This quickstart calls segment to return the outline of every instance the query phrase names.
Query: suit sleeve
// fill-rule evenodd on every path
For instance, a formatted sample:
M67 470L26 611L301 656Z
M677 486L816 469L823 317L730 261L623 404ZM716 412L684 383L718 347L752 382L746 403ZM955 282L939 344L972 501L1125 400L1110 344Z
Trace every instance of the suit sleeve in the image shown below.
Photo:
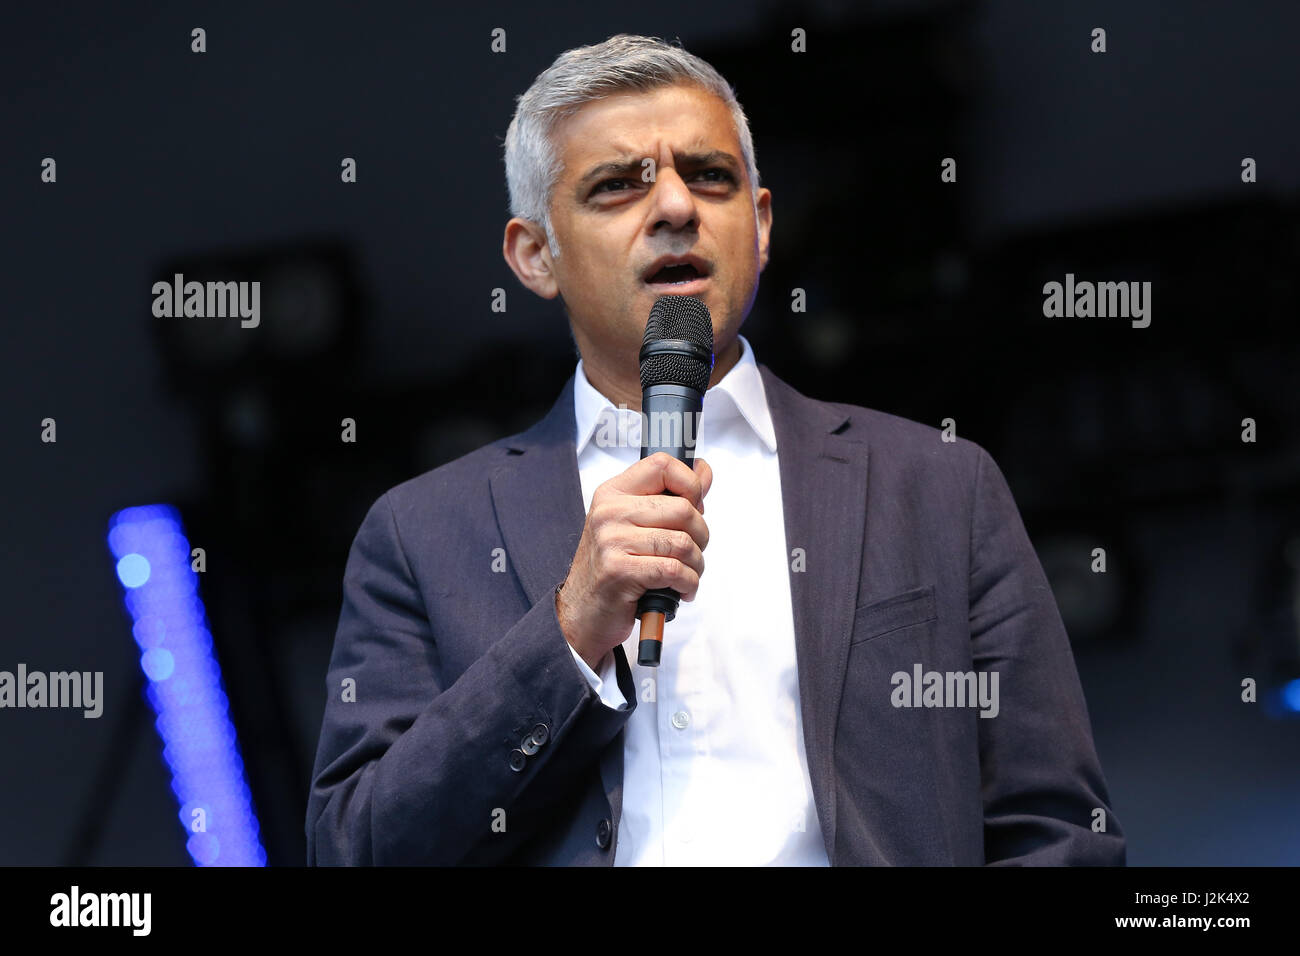
M1107 788L1095 750L1087 710L1069 641L1053 595L1001 470L982 447L978 449L971 533L970 625L974 666L998 677L999 710L995 717L978 719L986 865L1125 865L1124 833L1110 807ZM1094 831L1094 820L1104 820L1105 832Z
M439 641L401 545L393 510L386 494L371 507L351 547L344 576L343 602L327 679L327 700L308 802L306 828L308 865L444 865L502 863L554 821L553 808L579 798L606 745L618 734L636 704L628 678L626 711L605 706L576 665L557 619L551 590L448 686L439 683Z

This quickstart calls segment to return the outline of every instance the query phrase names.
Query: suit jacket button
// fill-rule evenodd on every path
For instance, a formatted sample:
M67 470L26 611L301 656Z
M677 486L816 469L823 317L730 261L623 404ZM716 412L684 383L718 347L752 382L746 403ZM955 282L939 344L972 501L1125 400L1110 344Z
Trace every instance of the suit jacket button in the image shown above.
M510 751L509 764L512 771L519 772L523 770L528 759L520 749Z
M549 739L549 727L544 723L538 723L532 730L530 736L539 747L545 744Z
M602 850L606 850L610 847L612 832L612 827L609 818L602 818L597 825L597 845Z
M523 738L520 747L523 753L530 756L535 754L539 750L539 746L535 739L531 735Z

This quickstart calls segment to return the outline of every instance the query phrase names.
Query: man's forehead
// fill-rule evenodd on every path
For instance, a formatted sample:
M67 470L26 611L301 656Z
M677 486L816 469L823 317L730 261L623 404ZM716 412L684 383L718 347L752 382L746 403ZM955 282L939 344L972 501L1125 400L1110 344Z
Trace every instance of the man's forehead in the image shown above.
M714 95L692 87L673 86L644 92L637 91L618 93L587 104L555 129L567 175L581 175L585 168L575 168L575 164L602 162L639 161L647 156L658 158L659 149L665 145L674 153L698 155L721 151L738 157L739 145L732 123L718 124L716 114L719 109L730 119L730 113L723 102ZM643 131L624 122L615 122L607 115L613 109L626 109L630 119L634 111L654 109L654 96L667 92L680 92L695 96L701 108L686 110L674 110L671 114L671 128L647 122ZM581 123L592 118L588 107L607 105L597 121Z
M592 158L619 160L640 160L649 155L657 159L657 150L653 153L631 141L617 137L606 142L594 141L588 144L589 151L601 154ZM718 151L727 151L729 144L725 138L700 135L683 141L669 141L667 144L673 154L701 155ZM575 150L573 155L581 155L580 151Z

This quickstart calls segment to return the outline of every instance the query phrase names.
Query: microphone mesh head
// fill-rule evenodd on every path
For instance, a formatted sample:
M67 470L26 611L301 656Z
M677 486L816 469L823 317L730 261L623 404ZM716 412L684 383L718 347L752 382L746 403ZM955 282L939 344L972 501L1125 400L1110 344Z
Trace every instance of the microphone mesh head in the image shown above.
M647 324L642 348L653 342L664 339L682 339L693 343L702 349L708 360L682 354L666 353L648 355L640 364L640 377L643 389L653 385L672 384L694 388L702 393L707 391L713 363L713 331L709 309L700 299L688 296L666 295L660 297L653 305Z

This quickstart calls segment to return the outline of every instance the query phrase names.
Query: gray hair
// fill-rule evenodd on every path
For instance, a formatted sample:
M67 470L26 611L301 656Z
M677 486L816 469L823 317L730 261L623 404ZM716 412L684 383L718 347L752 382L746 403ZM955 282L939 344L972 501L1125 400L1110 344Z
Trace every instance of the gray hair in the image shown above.
M734 120L751 187L751 197L755 202L760 181L748 121L731 85L706 61L659 38L619 34L600 43L571 49L561 54L517 100L516 110L506 133L504 148L510 215L542 224L552 256L559 257L560 249L551 225L550 204L553 188L563 169L551 135L557 122L577 112L586 103L614 93L630 91L644 92L676 83L694 84L719 97L728 107Z

